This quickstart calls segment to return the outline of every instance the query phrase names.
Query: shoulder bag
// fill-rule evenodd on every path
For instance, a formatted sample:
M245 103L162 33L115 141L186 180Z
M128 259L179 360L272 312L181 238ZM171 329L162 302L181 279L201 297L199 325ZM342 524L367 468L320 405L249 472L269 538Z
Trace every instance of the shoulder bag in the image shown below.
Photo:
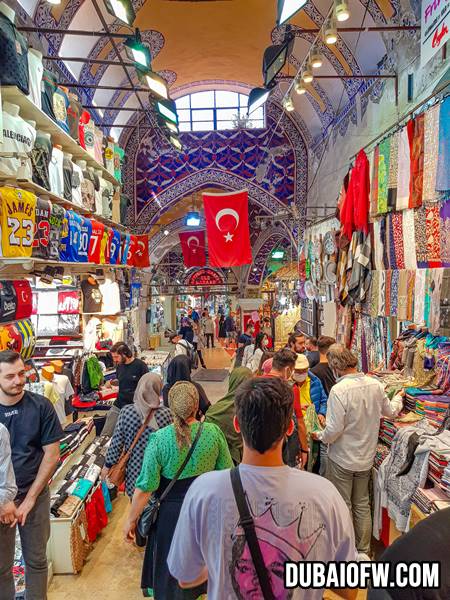
M254 521L249 509L243 488L238 466L230 470L230 474L233 491L240 517L239 522L244 531L246 540L254 565L264 600L275 600L267 569L264 562L255 529Z
M155 411L150 411L143 423L137 432L133 441L128 450L123 450L118 462L111 467L108 474L108 478L109 482L118 487L125 481L126 471L127 464L133 450L149 423Z
M153 495L150 501L146 506L137 524L137 534L143 538L148 537L152 528L156 521L158 516L160 506L171 490L181 475L189 461L198 442L203 428L203 422L201 422L198 428L196 435L184 460L173 478L160 497Z

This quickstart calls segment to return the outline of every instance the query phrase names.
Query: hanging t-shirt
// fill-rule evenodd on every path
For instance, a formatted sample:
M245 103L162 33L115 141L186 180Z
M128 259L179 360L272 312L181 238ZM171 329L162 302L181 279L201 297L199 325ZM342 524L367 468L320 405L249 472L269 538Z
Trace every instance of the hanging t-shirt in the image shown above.
M72 192L73 168L73 164L71 160L65 157L63 159L63 195L65 199L71 202L72 200Z
M94 127L94 158L99 164L103 164L103 133L100 128Z
M35 218L36 196L30 192L16 188L8 187L0 187L0 206L1 216L0 220L1 236L1 243L2 255L6 257L30 257L32 252Z
M20 177L32 180L32 165L30 157L36 138L36 131L32 125L23 119L20 115L14 116L3 110L2 116L3 120L3 140L0 144L0 174L16 177ZM13 154L20 155L20 157L12 156Z
M79 142L79 131L80 117L83 111L83 107L74 94L69 93L68 98L69 103L67 109L67 118L69 129L70 136L75 140Z
M120 264L125 265L127 264L127 260L130 246L131 238L130 234L127 233L122 236L121 245Z
M31 101L40 109L42 108L41 91L43 74L42 54L34 49L30 48L28 54L29 80L29 89Z
M105 167L111 175L115 176L114 161L114 142L108 139L105 150L104 155L104 163Z
M102 313L102 308L103 298L98 283L93 283L88 279L82 280L81 286L83 306L83 313Z
M51 205L49 201L38 197L37 199L35 213L36 214L32 256L39 258L49 258L50 234L50 223Z
M69 211L65 211L62 221L61 233L59 243L59 260L66 262L68 261L68 248L70 239L69 226Z
M121 147L116 144L114 147L114 175L117 180L122 184L122 165L125 153Z
M34 146L31 152L32 176L33 182L50 191L49 167L52 151L52 143L50 137L37 129Z
M102 237L100 245L100 264L108 264L110 256L110 240L112 237L112 230L108 227L105 226Z
M32 301L33 303L31 286L29 280L14 280L13 284L16 295L17 301L17 306L15 314L15 319L18 320L22 319L26 319L30 317L32 313Z
M111 219L112 215L112 201L114 192L114 188L112 184L108 181L101 178L100 181L102 196L102 215L106 218Z
M71 407L70 402L71 398L74 396L75 392L69 379L67 375L56 373L54 375L54 382L56 386L58 392L62 398L64 402L65 408L65 414L70 414Z
M28 52L26 40L22 34L18 32L14 24L2 13L0 13L0 54L1 58L0 65L0 86L17 86L24 94L28 95L29 91Z
M84 207L89 211L94 212L95 208L95 197L94 178L92 172L86 169L83 173L83 177L81 185L82 202Z
M82 187L84 180L82 169L76 164L72 162L72 188L71 192L72 196L72 202L78 206L83 207Z
M59 247L62 228L66 210L58 204L52 203L51 207L50 220L49 218L50 226L50 233L49 254L49 258L53 260L59 260Z
M78 335L80 331L80 314L68 314L66 315L60 315L58 319L58 336L69 336Z
M71 262L79 262L79 252L81 237L82 229L83 217L71 210L68 211L69 225L69 245L67 251L68 260Z
M103 236L105 225L93 219L91 221L92 229L92 233L89 244L89 249L88 254L89 262L100 264L100 253L101 243Z
M112 231L112 235L110 247L110 264L114 265L118 263L120 251L121 238L119 230L113 229Z
M53 109L56 119L56 123L65 131L69 134L69 128L67 114L67 110L69 103L67 95L61 87L57 86L54 92L53 97Z
M103 194L101 186L101 181L104 181L94 172L92 172L93 177L94 181L94 189L95 209L95 213L102 216L103 202Z
M45 397L26 391L20 401L13 405L0 405L0 422L4 424L8 430L10 435L12 452L12 460L18 488L18 500L22 500L35 480L44 455L43 447L57 442L64 436L56 413L52 405Z
M105 279L105 282L100 285L100 290L103 296L103 300L102 313L109 315L114 315L120 313L121 309L120 300L120 292L118 283L109 279Z
M62 150L56 147L53 147L49 167L49 172L50 190L56 195L63 198L64 192L64 173L63 169L64 155Z
M0 283L0 323L5 323L10 322L15 320L15 316L17 307L17 298L15 289L13 285L12 281L6 280L2 280Z
M57 87L56 78L54 74L50 70L44 69L42 80L42 88L41 99L42 109L52 120L56 122L56 119L53 107L53 96Z
M95 159L95 125L94 121L88 113L89 119L86 117L84 117L84 124L83 131L85 148L88 153ZM83 111L82 119L86 112L87 111ZM81 130L80 132L80 144L81 142ZM81 124L81 118L80 122Z
M88 262L89 256L89 242L92 235L92 224L90 218L82 218L80 240L78 251L78 262Z

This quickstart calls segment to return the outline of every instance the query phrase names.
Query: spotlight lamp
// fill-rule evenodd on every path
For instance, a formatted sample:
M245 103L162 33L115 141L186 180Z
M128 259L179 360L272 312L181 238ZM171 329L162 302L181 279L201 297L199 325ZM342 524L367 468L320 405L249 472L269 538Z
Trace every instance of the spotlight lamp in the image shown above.
M268 47L265 51L263 57L263 68L264 84L266 88L273 88L276 84L276 77L284 67L292 51L295 37L291 37L281 44Z
M277 21L277 26L281 25L287 21L295 14L306 4L306 0L278 0Z
M161 99L156 101L156 108L159 114L165 121L169 121L178 126L178 117L176 105L174 101L170 99L164 100L166 99Z
M47 0L48 3L52 5L59 5L61 4L61 0Z
M169 97L168 89L166 81L156 73L150 70L142 73L140 76L141 81L148 87L153 95L163 98L167 100Z
M335 4L335 14L337 21L342 22L343 22L347 21L350 17L350 13L346 0L337 0Z
M310 64L307 64L302 73L302 79L304 83L310 83L312 82L314 77L311 69L309 65Z
M333 22L329 22L326 27L325 30L324 36L325 42L327 45L332 45L336 43L337 41L338 35L336 27Z
M284 99L283 104L284 109L288 112L290 112L294 111L295 107L291 97L289 96L288 96Z
M294 85L295 92L299 95L302 95L306 93L306 89L302 81L299 81L297 79Z
M321 67L323 63L323 58L321 53L317 51L313 50L311 54L310 59L310 64L313 69L317 69Z
M142 43L139 29L137 29L134 35L127 38L124 43L124 48L128 58L135 63L136 67L139 68L149 69L151 65L151 55L149 47Z
M256 110L262 106L267 100L271 92L264 88L255 88L250 91L248 102L248 115L249 115Z
M131 0L104 0L105 6L109 14L110 14L129 26L132 26L135 20L136 16Z

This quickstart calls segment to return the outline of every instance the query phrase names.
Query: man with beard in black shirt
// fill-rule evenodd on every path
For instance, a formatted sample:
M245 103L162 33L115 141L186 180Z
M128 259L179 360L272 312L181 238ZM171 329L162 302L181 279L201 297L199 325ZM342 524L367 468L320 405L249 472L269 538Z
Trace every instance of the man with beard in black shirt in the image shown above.
M326 392L327 396L329 396L331 389L336 382L336 379L328 364L327 356L326 356L329 349L336 341L334 338L326 336L319 337L317 345L320 356L319 362L311 369L312 373L319 378Z

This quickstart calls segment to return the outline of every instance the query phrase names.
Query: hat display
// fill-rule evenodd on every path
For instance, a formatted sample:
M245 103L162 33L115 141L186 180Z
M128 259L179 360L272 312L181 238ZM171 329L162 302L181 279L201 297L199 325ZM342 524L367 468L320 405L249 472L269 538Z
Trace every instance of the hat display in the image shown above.
M307 357L303 354L299 354L298 353L297 358L295 365L295 370L302 370L309 369L309 363Z

